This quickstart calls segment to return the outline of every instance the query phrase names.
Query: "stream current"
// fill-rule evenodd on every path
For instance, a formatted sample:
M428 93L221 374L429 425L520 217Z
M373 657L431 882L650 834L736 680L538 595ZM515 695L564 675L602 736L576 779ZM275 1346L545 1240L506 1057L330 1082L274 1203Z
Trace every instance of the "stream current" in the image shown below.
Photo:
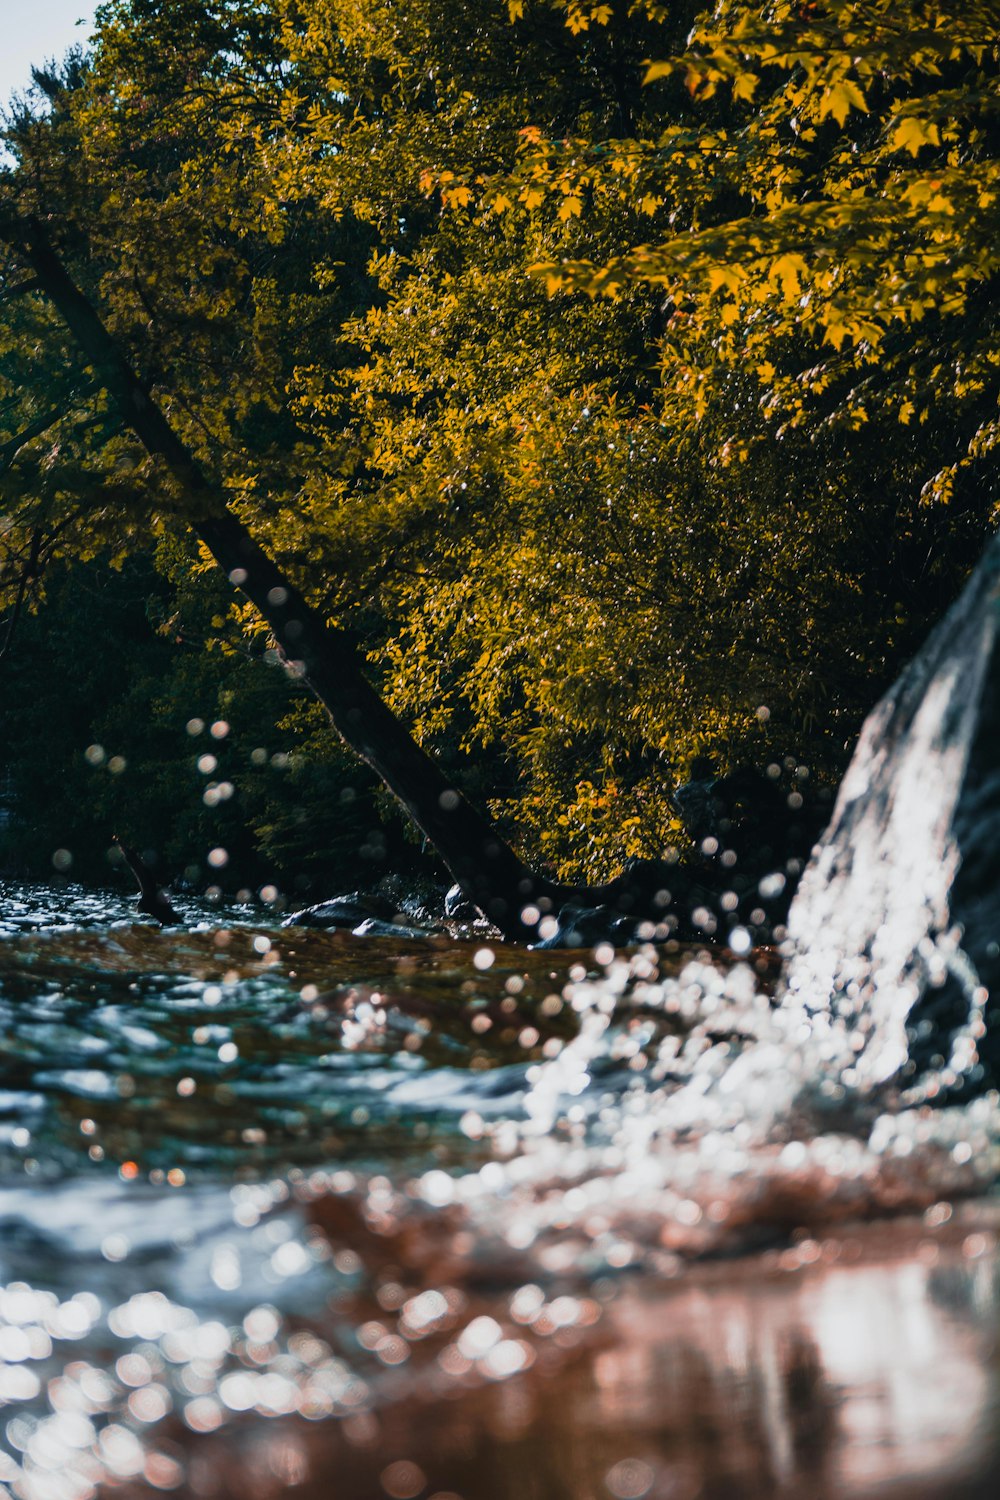
M867 1067L869 1031L772 999L750 956L723 964L696 950L528 952L482 936L373 937L281 927L248 910L181 906L187 927L160 931L112 894L0 884L0 1492L28 1500L80 1500L107 1494L418 1500L590 1500L993 1495L998 1475L998 1269L1000 1114L996 1093L936 1109Z

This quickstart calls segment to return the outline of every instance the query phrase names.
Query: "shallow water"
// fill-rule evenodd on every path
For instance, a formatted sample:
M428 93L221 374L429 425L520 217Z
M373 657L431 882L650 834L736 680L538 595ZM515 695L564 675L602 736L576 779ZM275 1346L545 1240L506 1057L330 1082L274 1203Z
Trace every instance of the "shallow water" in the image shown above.
M0 1485L26 1500L80 1500L111 1484L116 1494L271 1495L530 1497L868 1496L889 1483L908 1496L992 1493L997 1476L998 1222L991 1193L1000 1165L1000 1112L995 1095L946 1109L911 1108L858 1067L866 1036L771 1001L750 963L721 966L703 953L528 953L477 937L400 939L278 928L250 912L188 907L183 931L136 923L127 904L80 890L0 886Z

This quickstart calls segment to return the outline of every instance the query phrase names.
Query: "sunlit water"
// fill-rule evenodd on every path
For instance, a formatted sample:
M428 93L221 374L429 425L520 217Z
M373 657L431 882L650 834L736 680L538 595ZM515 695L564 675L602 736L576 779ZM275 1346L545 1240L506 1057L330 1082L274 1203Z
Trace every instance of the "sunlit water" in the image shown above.
M995 1093L954 1108L913 1108L864 1067L866 1029L770 999L750 963L717 964L698 953L528 953L475 936L394 939L280 928L249 912L186 908L187 928L160 932L111 896L0 884L0 1487L26 1500L82 1500L108 1485L118 1494L271 1495L544 1500L867 1495L893 1481L906 1496L992 1493L997 1396L997 1217L990 1194L1000 1166L1000 1110Z

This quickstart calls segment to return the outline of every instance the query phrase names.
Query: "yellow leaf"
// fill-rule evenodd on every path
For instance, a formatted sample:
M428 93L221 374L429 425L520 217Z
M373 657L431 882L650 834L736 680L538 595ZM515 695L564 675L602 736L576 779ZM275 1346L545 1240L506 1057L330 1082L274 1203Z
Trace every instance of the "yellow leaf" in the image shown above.
M539 207L544 201L544 193L541 189L532 186L528 186L519 195L520 201L524 203L529 210Z
M723 288L735 293L739 290L741 282L740 275L733 268L722 266L710 267L708 274L709 280L709 288L711 293Z
M508 0L508 12L511 23L523 18L524 14L524 0Z
M647 85L671 74L674 70L674 65L670 62L654 62L649 65L643 79L643 84Z
M772 285L780 284L783 295L786 300L792 300L798 296L800 291L800 276L807 273L806 263L799 254L787 254L776 259L771 265L768 275Z
M838 124L843 125L852 107L864 112L868 112L864 96L854 83L846 79L842 79L824 89L819 106L819 117L821 121L832 113Z
M649 216L653 215L662 204L664 200L660 196L649 194L642 198L640 205L640 209L642 213Z
M735 79L733 86L733 99L740 99L751 100L759 82L758 75L751 73L742 73Z
M756 367L756 373L763 382L768 383L772 381L776 372L774 365L770 361L766 361Z
M495 213L500 214L504 213L511 205L511 200L502 194L498 194L492 201L490 206Z
M740 310L738 303L730 302L723 307L721 314L722 323L726 326L730 326L739 320Z
M572 217L580 217L582 209L582 204L580 198L571 194L564 197L559 207L557 215L560 221L566 222Z
M902 403L899 413L899 422L904 425L908 425L915 411L915 406L911 401L907 400Z
M940 141L938 127L933 122L927 123L909 116L898 123L892 137L891 150L907 150L914 158L925 144L939 145Z

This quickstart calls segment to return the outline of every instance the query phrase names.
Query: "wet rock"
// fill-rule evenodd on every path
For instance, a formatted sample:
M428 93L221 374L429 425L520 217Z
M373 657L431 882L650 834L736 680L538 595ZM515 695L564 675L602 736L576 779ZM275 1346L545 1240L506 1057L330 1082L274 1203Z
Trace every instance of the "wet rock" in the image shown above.
M845 775L830 824L803 877L789 916L790 959L786 998L837 1017L852 1030L860 1050L856 1072L862 1084L894 1079L913 1087L913 1097L943 1097L992 1085L1000 1075L1000 656L1000 543L994 538L962 595L864 725L855 755Z
M634 941L636 924L635 919L610 906L587 907L564 905L555 916L557 928L532 946L541 949L580 948L603 942L624 946Z
M440 884L425 879L409 878L396 874L391 874L381 879L376 888L376 894L387 899L393 905L396 921L401 916L409 917L416 925L436 925L445 904L444 887Z
M482 915L478 908L465 895L460 885L455 883L448 890L444 899L444 914L449 920L464 921L474 921L480 919Z
M698 842L707 837L717 837L719 832L718 824L722 809L714 794L717 779L713 776L694 779L675 788L672 799L686 832L693 841Z
M290 915L281 922L283 927L302 926L326 929L342 929L352 931L365 921L372 920L390 922L397 913L398 908L395 902L383 895L355 891L311 906Z
M419 928L406 925L399 921L388 921L376 918L367 918L352 930L354 936L366 937L426 938L433 929L426 927Z

